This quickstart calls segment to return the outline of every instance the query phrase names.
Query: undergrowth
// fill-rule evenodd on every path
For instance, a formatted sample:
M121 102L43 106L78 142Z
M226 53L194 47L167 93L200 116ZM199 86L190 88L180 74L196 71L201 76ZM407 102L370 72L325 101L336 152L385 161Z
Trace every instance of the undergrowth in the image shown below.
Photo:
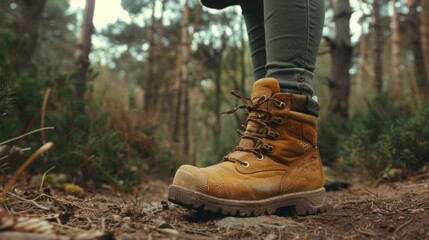
M93 98L91 87L87 93L87 97L78 101L73 100L74 92L74 76L72 72L64 72L54 67L44 68L33 66L15 76L10 73L11 79L10 84L13 85L13 101L11 106L11 99L10 90L2 87L1 109L3 114L10 107L8 114L0 116L0 141L10 139L23 133L41 126L42 114L44 118L44 126L54 126L55 130L45 131L44 138L39 134L34 134L12 144L25 148L37 149L46 141L51 141L55 143L55 149L33 163L29 168L29 172L35 174L41 174L53 166L57 167L52 172L68 174L70 181L75 183L84 185L90 183L97 185L101 183L111 184L119 189L127 191L143 184L150 176L155 177L170 176L175 168L184 161L169 143L169 139L163 138L155 123L145 121L145 116L141 111L131 119L123 116L132 116L122 107L118 109L105 108ZM7 166L2 169L4 174L12 174L23 162L26 156L11 156L2 156L1 167L7 159ZM42 101L47 89L51 89L46 108L42 111ZM89 80L94 81L95 74L89 74ZM34 83L34 87L28 87L28 83ZM83 104L84 108L79 108L78 104Z
M385 96L379 98L367 103L367 111L355 114L347 121L342 121L339 119L334 119L322 121L319 126L320 130L319 138L321 153L326 164L347 169L357 169L356 173L361 172L366 172L365 176L370 178L379 179L384 173L388 173L393 169L401 169L405 173L415 171L429 163L429 107L413 110L406 106L401 106L390 103Z

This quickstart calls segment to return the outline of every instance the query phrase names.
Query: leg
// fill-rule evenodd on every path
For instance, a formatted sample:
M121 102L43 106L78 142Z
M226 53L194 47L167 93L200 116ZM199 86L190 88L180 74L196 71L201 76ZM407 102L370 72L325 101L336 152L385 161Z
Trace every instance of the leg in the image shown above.
M279 81L282 92L294 93L304 95L311 99L313 95L313 89L312 85L314 68L318 50L320 43L324 20L324 0L303 0L297 1L285 0L281 1L277 0L264 0L264 11L267 63L266 67L267 71L267 77L272 77ZM314 111L318 111L318 104L314 102L309 104L311 108L317 107L317 109L309 109L309 113L315 114Z
M247 30L249 40L249 44L253 66L254 72L254 76L255 80L257 80L265 77L267 72L265 68L266 62L265 39L264 17L263 6L263 0L241 0L239 2L241 7Z

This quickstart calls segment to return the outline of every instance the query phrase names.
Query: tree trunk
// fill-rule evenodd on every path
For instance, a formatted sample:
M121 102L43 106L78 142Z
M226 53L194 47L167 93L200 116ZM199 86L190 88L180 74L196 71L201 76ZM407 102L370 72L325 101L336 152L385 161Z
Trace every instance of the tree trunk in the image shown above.
M95 4L95 0L86 0L86 3L83 15L83 20L81 28L81 34L78 40L74 58L75 58L75 62L79 69L77 76L76 83L76 96L78 100L82 99L84 97L85 89L86 77L89 66L89 55L91 48L91 37L93 33L94 29L92 21L93 17Z
M20 34L21 34L27 39L26 43L23 48L21 45L19 45L20 49L16 49L17 56L11 59L15 59L14 66L15 67L14 72L18 72L22 68L26 68L31 60L37 44L39 27L38 28L44 7L46 3L46 0L35 0L31 1L19 1L20 6L21 10L21 17L18 30Z
M220 144L220 137L222 128L221 123L221 118L220 114L221 110L220 108L221 104L221 96L222 92L221 87L221 82L223 69L222 64L223 66L223 54L226 48L226 42L227 38L225 34L224 32L221 38L221 47L218 54L216 62L217 66L217 69L215 79L215 105L214 109L213 109L216 121L215 122L213 130L213 139L214 139L213 143L214 147L213 149L218 149ZM220 154L222 153L216 152ZM217 156L220 157L222 156Z
M362 89L363 75L366 62L366 50L367 46L366 41L366 35L362 33L361 34L360 40L359 59L360 57L357 75L356 80L356 92L360 95L362 91Z
M156 0L152 0L152 10L150 23L147 34L148 44L149 44L148 49L148 58L146 76L146 83L144 87L145 92L144 101L144 108L145 112L153 112L151 111L157 107L154 104L154 99L155 91L157 91L154 86L157 80L154 75L154 66L155 52L156 54L155 47L155 20L155 16Z
M350 83L350 79L349 70L351 66L352 52L352 48L350 40L350 31L349 24L352 11L348 0L331 0L334 11L334 18L336 31L336 35L334 40L327 38L326 39L331 49L331 79L329 83L330 96L329 111L332 115L337 115L344 119L348 118Z
M401 77L401 45L399 25L400 23L398 9L396 6L397 0L392 0L393 6L393 14L391 20L391 43L392 71L392 79L390 88L391 90L390 94L389 94L392 99L401 99L403 95Z
M188 77L189 71L190 48L191 40L189 37L189 33L187 29L189 24L189 13L190 9L189 8L188 1L186 0L183 12L182 27L181 25L182 31L182 51L181 76L181 80L183 87L184 94L184 98L183 125L183 152L185 156L189 155L190 140L189 131L189 81Z
M164 27L163 22L166 3L167 0L162 0L161 4L161 14L159 18L156 22L159 23L156 25L157 35L156 33L155 46L156 52L155 56L156 60L154 62L153 71L154 73L158 73L156 77L156 79L154 79L153 90L154 93L153 98L153 104L154 106L158 106L160 90L162 84L162 79L166 78L164 74L159 72L160 61L165 58L165 50L161 44L161 40L164 34Z
M183 46L181 45L180 45L178 50L176 64L176 69L175 96L176 94L175 99L176 99L175 103L175 107L174 114L171 118L172 122L172 137L173 141L178 142L179 142L179 132L181 120L182 100L182 91L181 72L182 54L182 50ZM170 105L173 106L173 104Z
M373 57L374 79L374 87L376 91L377 97L381 93L383 85L383 80L382 57L382 29L380 17L380 0L373 0L372 22L373 30L373 35L372 33L373 41Z
M244 22L243 20L240 26L240 35L241 45L240 60L240 64L241 76L240 74L241 79L240 90L243 95L247 95L246 88L246 47L245 49L246 44L245 35L247 34L244 27Z
M421 0L421 9L422 7L421 16L421 34L422 40L421 38L423 50L425 63L426 75L429 76L429 23L428 6L428 2L427 0L423 0L422 2Z
M408 16L408 20L409 28L408 26L409 35L411 42L414 59L413 64L415 77L419 91L421 96L425 96L425 97L429 96L429 84L427 78L425 67L421 38L420 27L420 23L418 11L417 9L419 4L419 0L408 0L408 5L409 11Z
M182 21L181 26L181 40L178 57L181 59L178 62L178 83L177 96L175 116L175 120L173 132L173 138L177 143L179 140L179 134L181 115L181 107L182 93L183 95L183 153L188 156L189 152L189 144L190 146L189 137L189 105L188 72L188 65L190 56L190 46L191 42L189 36L188 30L189 22L189 8L188 1L186 0L183 9Z

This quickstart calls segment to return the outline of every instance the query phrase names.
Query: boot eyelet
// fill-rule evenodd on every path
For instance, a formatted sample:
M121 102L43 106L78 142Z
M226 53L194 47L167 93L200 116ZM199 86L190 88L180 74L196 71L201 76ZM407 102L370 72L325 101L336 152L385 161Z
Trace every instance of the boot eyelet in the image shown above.
M251 165L246 161L244 161L243 163L242 161L242 166L245 168L247 168Z
M263 147L263 149L270 153L272 153L274 151L274 147L268 144L264 144Z
M280 137L279 133L274 131L270 131L268 135L272 138L274 139L278 139Z
M260 161L264 159L264 155L262 154L261 154L257 156L257 160L261 160Z
M284 122L284 120L280 117L275 117L271 120L274 122L279 125L283 124Z
M285 109L286 108L286 104L283 102L276 102L276 106L280 109Z

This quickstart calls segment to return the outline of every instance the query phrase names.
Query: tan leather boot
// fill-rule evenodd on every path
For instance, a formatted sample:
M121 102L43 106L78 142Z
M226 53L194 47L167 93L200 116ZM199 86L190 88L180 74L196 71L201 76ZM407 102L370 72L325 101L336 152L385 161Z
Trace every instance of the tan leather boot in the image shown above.
M311 214L325 210L326 200L326 193L323 187L324 182L321 161L317 145L316 116L302 113L307 100L305 96L291 94L279 93L279 85L276 79L260 79L254 84L253 91L250 99L239 96L245 101L244 105L227 112L231 113L240 108L246 108L249 112L245 133L241 132L242 138L238 146L218 164L204 168L199 168L188 165L181 166L177 171L172 184L169 188L169 200L180 205L193 209L215 212L230 215L253 216L274 213L277 209L287 207L294 207L298 214Z

